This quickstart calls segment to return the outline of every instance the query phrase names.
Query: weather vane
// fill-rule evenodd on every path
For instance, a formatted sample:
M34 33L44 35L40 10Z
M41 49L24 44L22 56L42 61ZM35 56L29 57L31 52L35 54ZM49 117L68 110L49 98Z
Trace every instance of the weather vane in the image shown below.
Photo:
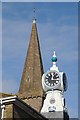
M34 20L35 18L35 8L33 9L34 15Z

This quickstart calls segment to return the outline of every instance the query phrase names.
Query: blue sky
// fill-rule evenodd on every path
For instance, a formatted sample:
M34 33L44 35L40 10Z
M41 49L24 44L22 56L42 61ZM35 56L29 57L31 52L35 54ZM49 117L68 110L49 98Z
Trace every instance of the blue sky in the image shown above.
M11 93L15 93L18 91L22 74L25 59L27 52L30 36L32 26L33 14L33 10L34 6L36 9L36 13L37 25L39 40L41 49L43 64L45 73L52 65L51 59L52 57L54 49L58 58L58 64L57 62L60 71L62 71L66 72L68 81L68 89L66 93L65 94L67 105L70 116L71 117L78 117L78 7L77 3L56 3L52 2L54 3L2 3L2 16L3 14L2 21L2 25L3 29L2 40L2 67L3 67L2 72L3 88L3 92Z

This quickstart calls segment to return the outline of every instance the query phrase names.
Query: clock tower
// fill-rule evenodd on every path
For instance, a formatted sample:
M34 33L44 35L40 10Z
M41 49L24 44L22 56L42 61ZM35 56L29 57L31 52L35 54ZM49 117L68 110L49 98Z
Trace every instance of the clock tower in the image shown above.
M45 101L44 99L43 105L41 110L41 114L42 114L47 118L60 118L64 119L65 117L65 120L68 120L69 118L67 111L65 100L64 95L64 93L67 89L67 78L65 73L64 72L60 72L58 67L57 66L57 58L54 50L54 54L52 58L53 65L52 66L44 75L43 73L42 80L42 86L46 96L45 97Z

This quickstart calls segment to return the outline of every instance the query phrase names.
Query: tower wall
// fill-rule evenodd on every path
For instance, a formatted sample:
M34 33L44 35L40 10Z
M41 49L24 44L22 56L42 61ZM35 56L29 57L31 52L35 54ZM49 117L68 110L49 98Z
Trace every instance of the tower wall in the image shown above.
M63 112L59 111L58 112L48 113L43 113L41 114L47 118L49 119L47 120L69 120L69 116L67 112Z
M5 106L4 113L4 118L8 119L6 118L8 118L12 119L10 118L13 118L13 104L9 104Z

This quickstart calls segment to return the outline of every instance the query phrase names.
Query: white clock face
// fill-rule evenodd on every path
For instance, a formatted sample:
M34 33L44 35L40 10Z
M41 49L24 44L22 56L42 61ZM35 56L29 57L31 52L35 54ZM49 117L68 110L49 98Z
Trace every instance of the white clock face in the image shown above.
M58 85L60 81L60 76L58 72L56 71L52 71L48 72L45 76L45 84L50 87L52 87Z

